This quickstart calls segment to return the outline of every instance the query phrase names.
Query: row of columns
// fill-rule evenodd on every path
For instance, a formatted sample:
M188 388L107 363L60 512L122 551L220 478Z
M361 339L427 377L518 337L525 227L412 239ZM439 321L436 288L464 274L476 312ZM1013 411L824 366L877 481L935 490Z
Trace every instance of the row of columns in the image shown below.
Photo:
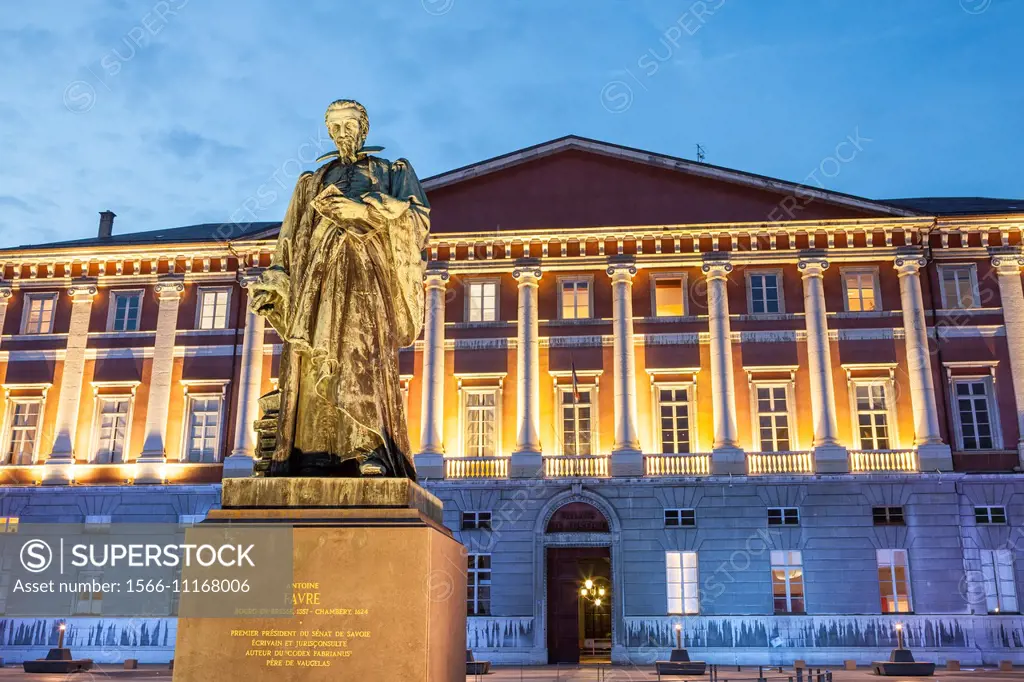
M942 441L920 274L927 261L918 251L895 257L894 267L899 277L909 386L914 417L916 450L921 471L950 470L952 466L950 447ZM815 464L818 473L848 472L848 451L840 444L831 351L822 276L830 265L823 255L807 254L797 264L802 275ZM707 260L702 267L707 284L714 439L712 473L746 474L745 456L738 439L728 288L733 265L726 259ZM612 475L643 475L643 464L638 435L631 281L637 267L630 259L613 259L607 270L612 282L613 318L614 445L612 451ZM511 477L537 476L542 469L539 423L539 326L537 293L541 272L539 260L523 259L512 273L518 282L517 409L517 438L510 464ZM425 325L424 382L421 432L423 446L415 461L423 477L443 476L444 295L447 270L430 270L427 274L427 313ZM992 258L1001 293L1018 409L1019 433L1024 434L1024 293L1019 276L1024 260L1018 253ZM1024 462L1024 444L1018 447Z
M184 286L180 279L169 278L156 282L154 292L158 305L154 350L150 368L143 448L136 462L136 483L161 483L164 477L163 465L167 463L166 441L173 373L174 353L179 305ZM51 485L67 484L74 479L73 468L79 457L75 450L92 302L97 290L95 282L72 283L67 292L72 300L68 339L60 377L60 388L54 428L55 437L52 449L45 461L41 483ZM233 449L231 455L225 459L225 476L250 476L253 469L256 440L252 422L256 421L262 376L264 325L263 318L249 311L244 331ZM0 329L6 312L9 289L0 289ZM238 279L244 288L255 278L253 274L244 274Z

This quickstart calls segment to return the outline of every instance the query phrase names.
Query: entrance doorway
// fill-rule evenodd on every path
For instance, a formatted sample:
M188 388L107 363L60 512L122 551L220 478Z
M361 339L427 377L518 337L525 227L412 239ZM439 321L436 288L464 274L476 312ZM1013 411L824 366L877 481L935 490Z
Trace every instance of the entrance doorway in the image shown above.
M574 548L548 547L547 552L547 643L549 663L592 661L610 661L611 639L611 556L609 547L594 547ZM580 593L588 579L592 586L589 599ZM593 599L593 590L604 588L606 594L598 599Z

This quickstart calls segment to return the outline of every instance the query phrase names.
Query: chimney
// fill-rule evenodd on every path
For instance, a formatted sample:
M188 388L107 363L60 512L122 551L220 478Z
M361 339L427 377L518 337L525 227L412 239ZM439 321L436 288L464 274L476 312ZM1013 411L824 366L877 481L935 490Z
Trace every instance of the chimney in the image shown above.
M101 211L100 214L98 237L102 239L110 238L112 235L113 222L116 214L109 210Z

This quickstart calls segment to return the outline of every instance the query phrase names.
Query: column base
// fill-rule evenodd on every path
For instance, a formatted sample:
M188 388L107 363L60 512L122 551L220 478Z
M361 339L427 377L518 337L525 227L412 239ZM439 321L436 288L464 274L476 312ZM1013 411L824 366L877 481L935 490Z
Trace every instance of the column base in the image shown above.
M745 475L748 473L745 453L742 449L734 447L722 447L713 450L711 456L711 475L723 475L727 474L738 475Z
M422 452L414 455L414 465L418 479L445 479L445 466L443 454L438 453Z
M814 448L813 454L814 458L814 472L819 474L838 473L849 473L849 455L848 451L845 447L838 445L822 445Z
M544 464L542 454L538 451L522 451L511 454L509 465L509 478L528 478L535 479L544 477Z
M935 472L936 470L943 471L953 471L953 466L950 446L943 443L919 445L916 449L919 471L923 473Z
M642 451L631 449L612 450L610 461L610 474L614 477L640 477L644 475L644 461Z
M222 478L247 478L253 475L255 460L251 455L242 453L233 454L224 459Z
M74 480L74 474L73 470L75 463L73 455L69 454L51 454L44 464L41 485L70 485Z
M143 453L136 461L136 473L134 481L135 484L160 484L164 482L165 478L164 466L166 463L166 458L162 453L158 455L149 455Z

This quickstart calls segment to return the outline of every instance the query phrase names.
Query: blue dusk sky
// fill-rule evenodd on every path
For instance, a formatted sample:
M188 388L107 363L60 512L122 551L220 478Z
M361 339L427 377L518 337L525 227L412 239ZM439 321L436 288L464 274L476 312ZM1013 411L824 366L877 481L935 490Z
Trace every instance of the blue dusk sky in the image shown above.
M124 233L198 223L281 219L297 173L313 168L312 158L331 148L322 125L325 104L342 97L362 100L371 114L370 144L385 145L387 158L408 157L421 178L571 133L691 159L698 141L710 163L874 198L929 196L1024 197L1024 39L1024 3L1016 0L775 0L631 1L621 0L295 0L288 2L213 0L34 0L0 5L0 246L94 236L98 210L116 211L115 232Z

